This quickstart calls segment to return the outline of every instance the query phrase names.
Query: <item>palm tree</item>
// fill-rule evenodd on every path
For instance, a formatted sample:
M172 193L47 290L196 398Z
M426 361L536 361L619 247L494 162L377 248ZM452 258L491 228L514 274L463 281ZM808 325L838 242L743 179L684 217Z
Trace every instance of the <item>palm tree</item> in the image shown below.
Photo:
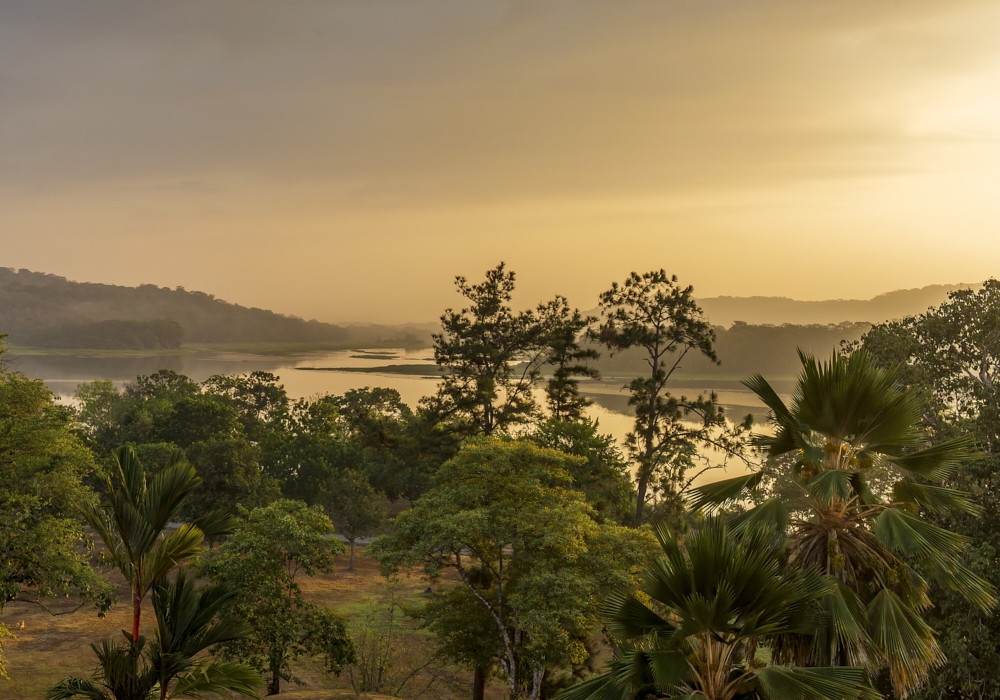
M153 604L157 625L153 642L147 645L143 636L136 643L128 637L117 645L110 638L91 646L98 658L99 666L96 679L68 678L53 687L46 695L47 700L69 700L76 697L94 700L163 700L182 697L201 698L211 695L230 697L236 692L258 698L262 680L254 670L241 664L208 661L202 653L216 644L245 637L251 630L236 618L225 615L225 611L234 595L218 586L209 586L196 591L194 580L181 568L173 582L160 579L153 587Z
M757 649L782 634L808 634L823 623L819 600L836 583L811 568L786 572L782 566L783 540L776 531L761 525L748 526L739 536L720 518L710 518L690 534L683 547L662 525L653 527L662 551L646 566L640 596L630 591L613 594L605 605L605 624L620 646L606 673L563 691L557 700L630 700L648 695L660 697L711 700L758 697L773 700L845 700L878 698L878 694L866 684L864 668L806 668L768 664Z
M96 501L87 501L81 505L83 516L104 543L114 564L128 582L131 593L133 611L132 642L138 644L142 602L155 583L200 551L204 538L228 534L236 522L230 515L215 512L206 514L166 534L167 527L180 513L186 500L202 482L194 467L184 460L182 451L175 451L164 469L152 477L148 476L132 448L124 445L114 452L112 473L105 479L105 490L109 503L103 506Z
M949 587L986 611L995 604L992 587L960 564L959 557L966 538L923 520L918 513L979 512L968 494L941 486L963 462L975 456L971 439L960 438L929 445L921 421L921 403L915 395L899 387L896 370L880 368L864 349L846 357L836 354L826 363L799 352L803 367L789 408L760 374L743 381L768 406L774 435L755 435L755 442L774 461L790 463L791 473L785 488L740 515L736 526L763 521L789 531L788 565L793 569L815 568L837 579L838 587L825 601L828 614L827 634L808 637L787 636L774 648L778 658L816 666L865 665L871 673L888 666L895 693L903 697L911 693L944 658L931 629L920 615L930 604L927 577ZM765 472L760 471L695 489L693 507L712 508L728 503L748 503L760 493Z

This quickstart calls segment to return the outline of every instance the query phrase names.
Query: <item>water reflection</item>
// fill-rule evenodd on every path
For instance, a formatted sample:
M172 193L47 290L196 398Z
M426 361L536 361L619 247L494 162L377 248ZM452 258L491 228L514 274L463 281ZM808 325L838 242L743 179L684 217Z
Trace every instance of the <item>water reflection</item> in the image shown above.
M421 398L435 393L438 378L377 371L389 365L434 365L430 350L379 349L270 355L204 350L158 355L18 355L15 349L10 356L12 368L34 378L41 378L63 401L68 401L80 383L97 379L110 379L119 385L162 369L170 369L200 382L215 374L243 374L255 371L266 371L276 375L291 398L310 398L325 394L342 394L350 389L378 386L396 389L407 404L415 407ZM581 381L583 393L594 402L588 410L588 415L598 420L602 430L622 440L632 428L633 412L624 386L629 379L606 378L599 381ZM681 380L671 384L671 391L688 395L714 390L731 418L738 421L750 412L759 424L766 418L766 410L756 397L737 382L716 380ZM316 368L368 368L370 372L315 371ZM544 404L544 393L538 388L535 399ZM791 387L776 386L780 392Z

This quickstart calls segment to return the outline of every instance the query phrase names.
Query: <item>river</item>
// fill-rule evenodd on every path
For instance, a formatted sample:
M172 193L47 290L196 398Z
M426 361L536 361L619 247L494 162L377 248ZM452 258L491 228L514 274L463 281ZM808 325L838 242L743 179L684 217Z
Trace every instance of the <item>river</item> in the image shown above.
M16 347L8 354L11 368L42 380L63 402L70 402L79 383L100 379L110 379L120 386L138 376L151 374L161 369L170 369L200 382L215 374L243 374L255 371L265 371L275 374L291 398L309 398L327 394L342 394L349 389L378 386L396 389L407 404L415 407L421 398L435 393L437 380L431 349L410 350L402 349L348 350L281 354L260 354L204 349L165 354L44 354L18 353ZM598 381L584 380L581 384L582 392L594 402L588 409L589 416L599 421L601 428L621 441L633 426L627 392L623 390L628 378L605 377ZM759 422L764 416L762 405L748 390L731 381L682 380L672 384L671 391L691 395L706 391L716 391L728 414L738 419L752 412ZM399 365L407 365L406 372L378 370ZM540 388L536 395L541 403L544 399Z

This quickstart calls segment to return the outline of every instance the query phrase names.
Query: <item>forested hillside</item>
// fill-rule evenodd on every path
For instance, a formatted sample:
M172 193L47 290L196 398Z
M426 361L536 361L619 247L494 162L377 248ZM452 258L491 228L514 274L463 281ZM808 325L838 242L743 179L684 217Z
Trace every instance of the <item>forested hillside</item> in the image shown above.
M697 301L714 325L727 327L738 320L750 324L835 324L847 321L877 323L922 313L929 307L937 305L946 300L949 293L958 289L982 286L969 284L931 285L920 288L895 290L869 299L842 299L805 301L782 297L765 297L761 296L741 297L726 296L702 298Z
M420 328L366 326L349 328L282 315L271 311L232 304L202 292L143 285L136 287L74 282L58 276L24 270L0 268L0 333L9 333L11 344L61 348L156 349L177 346L180 341L164 322L179 323L185 343L366 343L393 342L405 345L420 345L430 340ZM107 325L107 321L130 322Z
M796 352L797 348L820 357L826 357L844 341L859 340L872 326L868 323L854 323L795 325L753 325L737 321L727 329L722 327L713 328L716 337L715 348L721 364L716 365L699 353L690 353L682 360L678 369L678 376L723 376L744 377L757 372L769 377L795 377L801 369L801 363ZM606 376L646 373L647 369L641 350L635 348L613 355L605 351L595 365Z

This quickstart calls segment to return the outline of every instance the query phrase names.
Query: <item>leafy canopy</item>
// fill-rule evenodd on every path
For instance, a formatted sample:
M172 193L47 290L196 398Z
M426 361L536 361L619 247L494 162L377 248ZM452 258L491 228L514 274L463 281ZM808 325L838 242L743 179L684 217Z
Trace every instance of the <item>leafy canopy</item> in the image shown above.
M596 629L599 596L616 586L627 586L647 544L644 534L617 526L597 524L583 496L570 488L570 469L584 460L537 446L529 441L493 437L468 440L456 457L444 464L435 478L435 487L393 521L393 533L371 544L368 552L388 570L421 564L432 578L449 569L456 572L463 584L450 607L438 606L431 628L443 636L443 645L457 659L482 664L487 658L497 659L511 698L537 698L547 669L581 661L587 654L585 641ZM464 634L462 625L487 632L481 636Z
M253 630L252 634L223 643L218 651L225 659L243 662L265 675L269 694L279 693L281 681L296 681L290 663L304 654L323 655L328 670L336 673L354 658L354 650L341 618L328 609L309 604L304 598L299 585L300 577L333 572L334 556L344 552L344 545L332 536L334 528L319 506L311 507L299 501L279 500L265 507L247 511L231 537L200 564L204 574L233 592L233 613Z

